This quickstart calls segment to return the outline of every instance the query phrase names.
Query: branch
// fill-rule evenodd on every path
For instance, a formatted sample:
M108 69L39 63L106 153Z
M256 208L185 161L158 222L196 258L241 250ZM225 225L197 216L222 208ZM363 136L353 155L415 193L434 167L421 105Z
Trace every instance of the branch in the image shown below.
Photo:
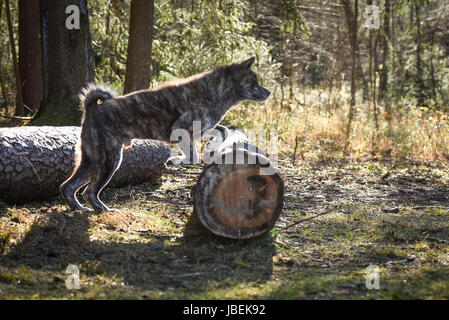
M0 117L13 119L24 120L30 120L34 117L30 117L16 116L4 115L0 114Z

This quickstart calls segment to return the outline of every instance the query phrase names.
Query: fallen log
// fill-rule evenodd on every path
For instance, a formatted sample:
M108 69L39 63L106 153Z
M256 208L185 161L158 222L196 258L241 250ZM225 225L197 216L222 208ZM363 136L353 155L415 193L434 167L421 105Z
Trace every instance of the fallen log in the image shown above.
M47 199L58 195L60 184L69 177L74 168L74 150L80 134L80 127L29 127L25 126L16 128L0 128L0 199L5 202L18 202ZM158 179L165 170L165 163L170 155L169 146L152 140L135 140L132 147L123 150L123 159L120 169L116 172L108 186L119 187Z
M281 212L283 203L284 184L278 169L271 165L265 153L249 142L247 136L240 130L230 129L230 134L223 144L217 148L209 150L206 144L206 153L213 153L212 161L202 172L192 192L194 199L194 211L203 225L213 233L226 238L243 239L255 237L267 232L273 227Z

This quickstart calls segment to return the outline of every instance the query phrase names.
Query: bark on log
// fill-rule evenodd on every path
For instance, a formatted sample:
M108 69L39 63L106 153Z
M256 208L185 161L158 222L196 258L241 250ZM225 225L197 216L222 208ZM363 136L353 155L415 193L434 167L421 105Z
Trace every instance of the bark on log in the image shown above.
M201 174L196 185L192 191L194 199L195 212L204 226L217 235L229 238L240 239L246 239L258 236L269 231L273 227L281 212L283 203L284 184L278 169L271 166L269 160L263 152L250 143L242 131L238 130L231 130L231 135L217 151L213 159L214 163L207 166Z
M35 127L4 128L0 128L0 199L6 202L21 202L31 200L47 199L58 195L60 185L71 174L74 167L74 150L80 134L80 127ZM109 185L117 187L158 179L165 170L165 164L170 154L170 149L167 145L151 140L134 140L132 148L124 149L122 165L113 177Z

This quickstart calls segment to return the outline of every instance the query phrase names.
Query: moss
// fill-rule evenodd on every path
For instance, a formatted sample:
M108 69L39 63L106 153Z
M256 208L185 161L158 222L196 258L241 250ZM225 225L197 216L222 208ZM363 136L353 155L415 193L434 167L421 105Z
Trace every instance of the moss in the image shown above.
M53 95L44 103L39 107L41 108L38 112L37 117L30 122L29 125L38 126L80 126L82 113L79 106L79 102L76 95L60 96Z

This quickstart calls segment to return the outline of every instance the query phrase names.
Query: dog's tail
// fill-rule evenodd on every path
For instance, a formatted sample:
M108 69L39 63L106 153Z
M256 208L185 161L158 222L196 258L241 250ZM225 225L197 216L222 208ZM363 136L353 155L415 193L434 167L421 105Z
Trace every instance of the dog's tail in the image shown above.
M80 94L79 93L79 98L81 103L81 107L86 113L92 107L96 106L103 103L107 100L112 99L116 97L116 93L110 88L103 85L96 85L92 83L87 86L88 87L83 88Z

